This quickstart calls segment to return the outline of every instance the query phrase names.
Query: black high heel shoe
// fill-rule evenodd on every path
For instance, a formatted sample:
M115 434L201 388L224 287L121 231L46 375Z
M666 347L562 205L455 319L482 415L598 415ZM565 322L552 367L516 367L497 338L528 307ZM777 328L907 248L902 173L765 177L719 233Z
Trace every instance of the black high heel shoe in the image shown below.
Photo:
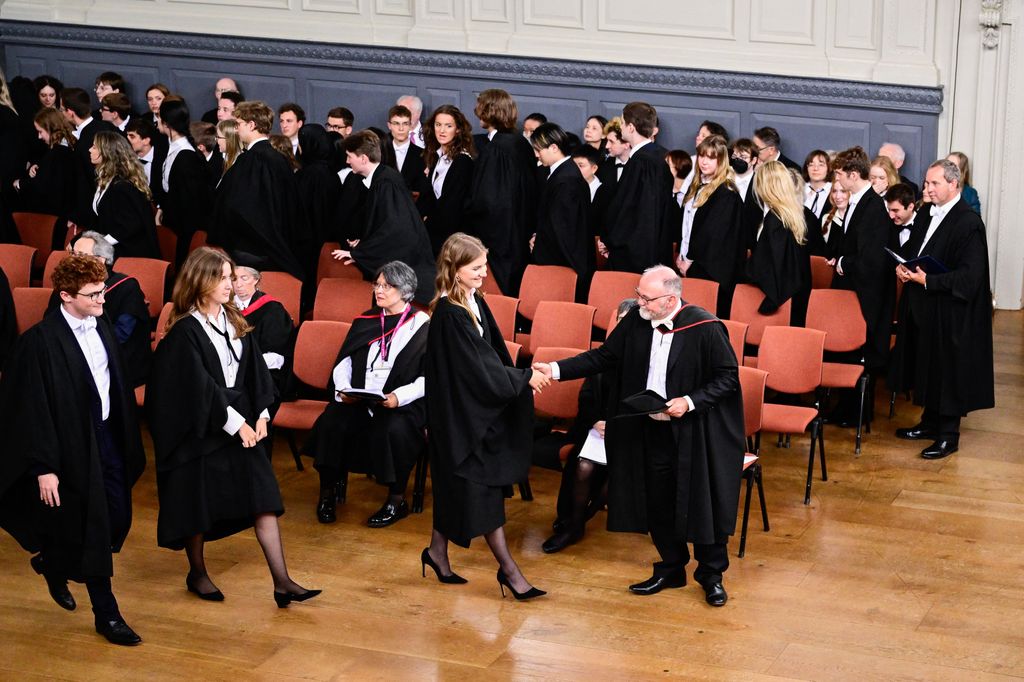
M505 586L509 589L514 597L518 601L523 601L546 595L546 591L541 590L535 587L532 587L524 593L518 593L499 567L497 573L497 581L501 589L503 599L505 596Z
M205 593L198 590L192 578L192 574L191 572L186 575L185 583L188 591L197 595L200 599L210 601L224 601L225 598L223 594L219 589L215 589L214 591Z
M280 593L275 590L273 593L275 602L279 608L286 608L292 602L302 602L321 594L322 590L307 590L302 593Z
M425 568L429 565L435 573L439 582L446 584L464 584L469 581L453 572L447 575L442 574L440 568L429 554L429 548L425 548L421 555L421 561L422 577L425 577Z

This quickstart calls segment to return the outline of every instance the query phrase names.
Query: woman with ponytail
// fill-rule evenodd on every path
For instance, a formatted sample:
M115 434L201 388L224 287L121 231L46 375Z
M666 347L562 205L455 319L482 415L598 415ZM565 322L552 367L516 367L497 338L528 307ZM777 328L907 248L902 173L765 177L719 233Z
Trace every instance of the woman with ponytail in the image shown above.
M179 268L188 254L192 237L197 230L207 230L207 222L213 207L212 191L207 181L208 173L205 160L196 150L189 132L190 120L189 110L185 102L179 98L167 98L161 104L159 130L168 137L169 143L166 159L163 166L162 181L165 194L161 204L160 222L177 234L176 264Z

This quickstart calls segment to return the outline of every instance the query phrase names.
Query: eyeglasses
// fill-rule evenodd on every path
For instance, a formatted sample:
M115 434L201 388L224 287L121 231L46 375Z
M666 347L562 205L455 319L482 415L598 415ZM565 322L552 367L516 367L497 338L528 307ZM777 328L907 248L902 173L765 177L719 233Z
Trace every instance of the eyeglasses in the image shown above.
M97 291L88 293L78 292L74 295L78 296L82 296L87 298L93 302L98 302L102 298L103 298L107 290L106 288Z
M675 294L670 293L659 296L653 297L648 297L640 293L638 289L634 289L637 298L640 303L646 305L651 303L662 298L670 296L674 296Z
M394 289L394 286L386 282L381 283L374 283L371 288L375 291L380 291L383 293L387 293Z

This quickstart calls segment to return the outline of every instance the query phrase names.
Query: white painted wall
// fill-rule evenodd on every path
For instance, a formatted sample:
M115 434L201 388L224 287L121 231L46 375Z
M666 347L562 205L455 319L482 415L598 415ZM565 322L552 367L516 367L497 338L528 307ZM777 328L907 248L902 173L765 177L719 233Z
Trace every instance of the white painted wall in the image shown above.
M960 150L971 156L989 235L995 296L1000 308L1021 308L1024 288L1024 239L1022 233L1024 167L1021 125L1010 124L1024 117L1024 91L1010 87L1012 75L1021 73L1024 33L1019 25L1023 3L999 0L0 0L0 18L303 40L710 69L940 86L945 90L945 109L939 121L939 151ZM994 30L985 44L983 21Z

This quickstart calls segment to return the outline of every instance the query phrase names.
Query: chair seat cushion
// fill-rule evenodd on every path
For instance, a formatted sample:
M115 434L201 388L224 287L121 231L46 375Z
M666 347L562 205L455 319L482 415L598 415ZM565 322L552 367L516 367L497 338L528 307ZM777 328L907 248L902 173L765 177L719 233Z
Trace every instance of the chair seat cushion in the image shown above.
M765 403L763 411L762 431L766 431L782 433L803 433L807 427L817 416L817 411L813 408L769 403Z
M306 430L311 429L317 419L327 406L327 401L301 399L299 400L282 403L273 420L275 426L292 429Z
M826 388L851 388L855 387L863 373L863 367L859 365L829 362L824 362L822 369L822 380L821 385Z

